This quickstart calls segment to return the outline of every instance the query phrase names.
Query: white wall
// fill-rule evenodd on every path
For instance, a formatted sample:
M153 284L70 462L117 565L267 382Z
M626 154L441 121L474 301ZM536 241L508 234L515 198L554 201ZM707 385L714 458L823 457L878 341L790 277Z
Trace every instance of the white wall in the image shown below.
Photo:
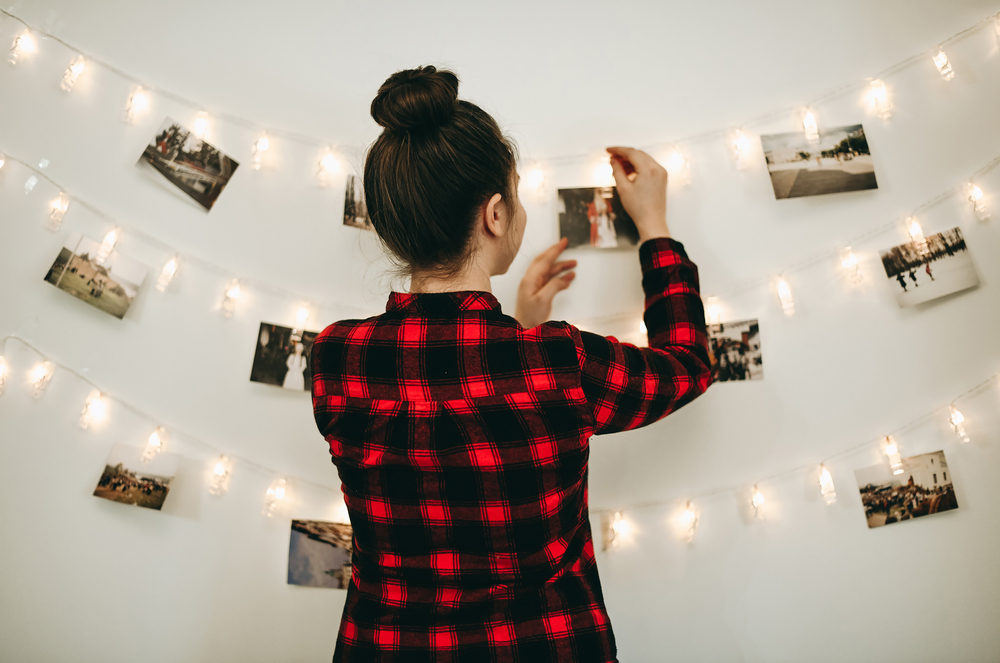
M347 145L365 145L377 134L366 109L379 83L395 69L433 61L455 67L463 79L462 91L510 126L527 158L599 152L605 143L650 144L734 124L870 75L1000 10L993 1L797 3L510 3L485 11L471 3L430 2L414 5L302 3L275 14L276 2L91 2L16 2L12 11L145 80L217 108ZM680 544L667 525L677 506L626 512L637 529L633 542L598 558L622 661L995 660L1000 656L1000 503L997 499L1000 388L995 383L960 402L973 443L957 446L942 413L897 436L904 456L945 448L960 506L958 511L871 531L866 528L852 469L879 462L875 444L827 462L840 499L827 508L807 471L760 483L767 500L765 522L746 522L732 493L700 501L701 524L693 545ZM35 357L13 342L6 350L13 372L0 403L0 612L0 659L327 661L333 649L344 593L285 585L289 517L330 518L338 507L326 492L296 484L291 509L271 521L260 515L260 498L272 477L238 465L229 495L215 500L204 490L206 451L178 435L172 443L187 458L163 514L124 507L89 496L114 442L141 443L150 425L117 406L104 428L82 431L75 424L88 388L63 371L38 402L20 384ZM878 272L877 250L900 242L895 228L856 246L867 282L861 292L845 289L831 260L791 275L798 313L786 319L761 286L725 297L725 319L760 318L766 380L750 384L719 384L679 413L645 430L593 440L590 487L592 508L622 507L741 485L830 455L909 422L995 373L1000 363L1000 222L977 223L964 200L953 197L921 216L926 231L962 226L984 286L916 309L899 310ZM50 177L123 223L250 277L346 307L323 309L315 326L383 306L389 284L371 237L340 225L343 188L320 189L311 175L315 150L276 139L262 172L246 168L252 131L219 121L212 139L244 164L209 215L139 175L133 164L165 115L190 123L196 111L161 98L135 127L120 121L129 85L93 66L69 96L57 89L69 53L45 40L38 54L14 67L0 64L0 150L33 163L47 157ZM0 333L17 332L119 396L212 444L282 472L337 488L335 471L312 421L309 398L247 381L259 321L291 323L297 302L249 290L231 321L218 315L222 276L189 265L166 295L147 287L123 322L77 301L41 280L68 232L102 236L110 224L76 204L57 235L43 230L52 189L44 182L24 196L26 171L9 162L0 175ZM876 163L879 191L775 202L762 162L738 173L718 141L692 145L692 184L670 190L670 224L700 267L705 292L721 294L884 224L961 181L1000 153L1000 53L990 25L947 49L958 75L946 84L926 60L886 78L895 109L888 124L870 116L855 92L816 107L825 126L864 121ZM622 335L634 326L643 301L634 254L581 254L577 282L558 300L554 317L571 320L624 312L634 314L598 330ZM508 311L527 259L556 239L553 187L590 184L586 160L550 168L550 199L529 204L530 223L521 258L494 287ZM127 232L120 251L158 267L168 256ZM1000 218L1000 171L980 181ZM9 44L17 24L0 18L0 43ZM780 119L754 132L788 131L791 120Z

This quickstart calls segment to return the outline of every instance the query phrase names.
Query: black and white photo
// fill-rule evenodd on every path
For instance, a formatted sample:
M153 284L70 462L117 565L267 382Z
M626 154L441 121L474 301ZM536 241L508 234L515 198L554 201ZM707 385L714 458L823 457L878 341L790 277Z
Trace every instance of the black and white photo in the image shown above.
M869 529L959 508L951 474L943 450L901 459L899 466L893 467L887 462L855 471Z
M560 236L569 239L567 248L582 247L590 247L600 249L626 248L637 245L639 237L637 228L632 220L624 210L616 187L587 187L589 188L558 189L559 229Z
M302 391L311 390L311 349L318 332L306 331L263 322L260 326L250 380L256 382L280 386L287 389Z
M348 175L345 192L344 217L344 225L368 230L372 230L373 228L367 213L367 209L364 198L364 190L360 179L354 175Z
M708 326L709 338L709 347L713 381L718 382L756 380L763 379L763 368L758 319L744 321L712 324Z
M177 188L199 204L207 211L211 209L234 173L239 164L234 160L174 120L167 118L138 161L137 166L144 169L152 168Z
M106 461L105 467L93 495L99 497L120 503L161 510L170 488L170 484L176 475L179 467L181 456L177 454L164 452L158 453L146 462L142 460L143 449L118 443L113 448Z
M878 188L874 167L866 135L861 124L819 130L818 142L810 142L804 131L760 136L776 200L781 199L873 189Z
M977 286L980 282L976 268L960 228L956 228L926 237L922 242L917 240L880 252L882 264L900 307L906 307L925 302Z
M61 290L119 319L125 316L148 273L148 267L113 250L101 261L102 245L98 242L74 232L68 238L44 279Z
M353 533L351 525L331 522L310 520L292 520L288 563L287 584L338 589L346 589L350 581L352 571Z

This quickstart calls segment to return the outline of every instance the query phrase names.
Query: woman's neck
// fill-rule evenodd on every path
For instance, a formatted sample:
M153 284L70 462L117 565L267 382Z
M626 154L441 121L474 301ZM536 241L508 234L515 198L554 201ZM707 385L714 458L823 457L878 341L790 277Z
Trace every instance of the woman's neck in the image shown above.
M447 276L429 271L412 273L409 291L415 293L450 292L463 291L481 291L492 292L490 278L487 272L477 265L473 265L457 274Z

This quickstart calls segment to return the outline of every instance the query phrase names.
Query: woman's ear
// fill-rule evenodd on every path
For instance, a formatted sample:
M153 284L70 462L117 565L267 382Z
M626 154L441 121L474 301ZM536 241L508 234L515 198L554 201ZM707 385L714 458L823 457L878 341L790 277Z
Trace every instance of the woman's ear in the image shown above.
M495 193L483 207L483 220L485 230L491 235L495 237L501 237L507 229L508 221L507 217L508 215L507 210L500 193Z

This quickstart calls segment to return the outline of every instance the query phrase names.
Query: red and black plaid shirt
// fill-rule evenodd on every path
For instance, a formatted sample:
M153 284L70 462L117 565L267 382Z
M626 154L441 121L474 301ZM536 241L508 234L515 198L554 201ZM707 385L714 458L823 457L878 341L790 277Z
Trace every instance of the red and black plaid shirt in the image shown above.
M697 270L676 240L655 238L639 248L650 348L641 348L553 321L528 330L502 312L494 295L479 291L410 294L392 293L382 316L334 323L317 336L312 350L314 414L339 471L354 532L353 570L334 660L363 663L382 661L608 662L616 660L616 649L596 567L587 503L588 442L592 435L632 429L655 422L703 393L711 383L706 327Z

